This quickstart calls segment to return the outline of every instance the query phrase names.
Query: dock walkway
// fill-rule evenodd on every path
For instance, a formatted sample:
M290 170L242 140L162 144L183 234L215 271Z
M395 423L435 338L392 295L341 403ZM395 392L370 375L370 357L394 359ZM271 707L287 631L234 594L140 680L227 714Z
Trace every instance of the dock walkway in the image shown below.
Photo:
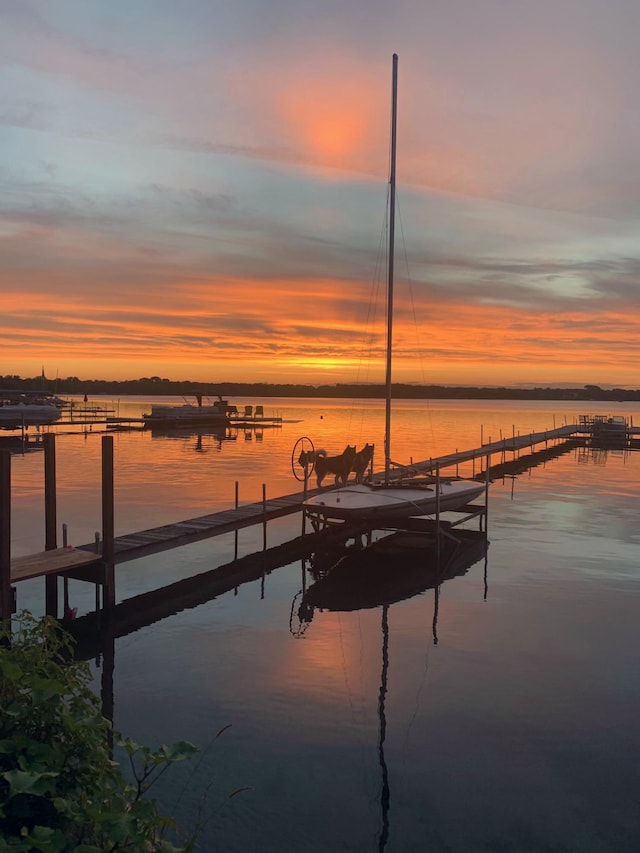
M575 425L567 425L554 429L510 437L483 444L480 447L464 451L458 451L419 462L413 462L409 465L398 466L398 471L407 470L422 473L430 473L437 469L450 468L459 464L499 453L514 452L541 444L560 439L568 439L582 433L582 429ZM374 476L374 481L380 481L385 475L380 473Z
M149 555L267 522L302 510L303 492L289 495L252 503L194 518L154 528L120 536L114 538L114 562L118 564ZM79 546L82 551L95 551L95 543ZM315 489L307 491L309 496L322 490Z
M256 502L190 519L115 537L114 542L114 564L122 563L252 526L257 525L301 511L303 500L327 490L325 486L321 489L308 489L306 493L300 492ZM558 429L491 443L475 449L451 454L412 464L409 469L419 472L431 472L437 467L444 468L477 458L504 451L514 451L554 439L571 437L576 432L576 427L562 427ZM77 547L81 553L95 553L95 542ZM379 482L385 475L378 472L373 479Z
M95 552L74 548L57 548L17 558L11 560L11 583L52 574L59 574L68 571L75 571L97 565L102 562L102 555Z
M103 555L104 543L99 553L95 542L73 548L54 548L24 557L9 559L6 541L1 543L3 552L0 556L3 608L4 613L9 595L8 585L43 575L52 581L59 575L104 584L109 567L147 556L260 524L301 511L303 499L327 490L318 488L243 505L202 516L119 536L110 536ZM457 452L410 464L405 469L417 473L431 473L479 458L489 457L498 453L514 452L548 442L570 438L580 433L580 428L574 425L525 435L506 438L469 450ZM10 503L9 486L3 489L3 503ZM373 479L379 482L385 475L378 472ZM110 436L105 436L102 442L111 440ZM6 532L0 539L6 539Z

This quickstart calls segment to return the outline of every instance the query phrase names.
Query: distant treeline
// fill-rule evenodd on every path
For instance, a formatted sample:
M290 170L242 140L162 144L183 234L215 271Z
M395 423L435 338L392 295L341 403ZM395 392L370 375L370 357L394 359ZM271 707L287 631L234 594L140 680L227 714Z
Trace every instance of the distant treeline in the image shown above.
M385 398L385 389L382 384L353 384L311 385L283 383L208 383L184 381L178 382L154 376L122 381L84 380L74 377L51 380L41 376L29 379L13 376L0 377L0 389L41 391L62 395L69 394L104 395L115 397L134 395L151 395L192 396L196 394L213 397L236 398L298 397L313 398ZM398 384L393 383L392 396L398 399L496 399L535 400L640 401L640 390L618 389L604 389L595 385L588 385L578 388L564 388L544 387L525 388L484 386L480 387Z

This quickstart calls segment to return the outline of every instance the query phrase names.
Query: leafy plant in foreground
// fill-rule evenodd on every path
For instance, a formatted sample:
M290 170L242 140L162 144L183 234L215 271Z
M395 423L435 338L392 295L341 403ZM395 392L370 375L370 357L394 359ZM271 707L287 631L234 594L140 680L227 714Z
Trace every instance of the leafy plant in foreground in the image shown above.
M192 756L197 750L191 743L182 742L152 750L114 734L110 723L100 713L98 700L89 686L92 677L87 663L71 661L71 639L50 616L39 621L25 611L17 618L15 631L5 624L0 629L0 851L41 851L47 853L106 851L163 851L192 850L193 842L180 849L163 840L163 832L176 821L158 814L156 801L144 796L162 773L173 763ZM113 738L129 757L135 782L128 781L112 757Z

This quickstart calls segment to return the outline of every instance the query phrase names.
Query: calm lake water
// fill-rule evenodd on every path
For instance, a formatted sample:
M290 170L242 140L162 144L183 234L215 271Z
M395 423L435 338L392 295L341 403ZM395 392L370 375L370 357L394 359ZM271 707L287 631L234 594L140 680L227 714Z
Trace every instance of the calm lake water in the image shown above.
M392 604L340 612L315 609L312 620L298 618L302 587L310 585L309 561L296 560L220 595L195 592L188 606L115 640L112 672L105 673L106 657L93 658L96 691L108 674L116 729L148 746L188 739L202 750L193 761L173 767L154 791L165 813L175 814L187 832L199 824L200 849L207 851L516 851L635 851L640 850L640 788L639 531L640 453L577 448L518 476L495 481L490 488L487 558L477 557L466 572L426 591ZM237 483L240 503L283 494L300 490L292 471L292 448L302 435L331 452L375 440L380 464L384 415L381 402L281 399L232 401L265 404L265 414L282 414L282 427L224 435L138 432L115 432L116 535L232 507ZM402 402L395 404L391 456L397 461L419 460L504 437L574 422L585 412L584 403ZM263 549L263 530L257 527L222 537L122 565L116 568L117 602L204 572ZM100 527L100 437L96 430L57 437L58 521L68 523L70 545L89 542ZM34 452L12 457L14 556L42 549L44 541L42 454ZM267 547L272 548L301 534L299 516L268 524ZM44 612L44 582L35 580L18 586L18 607ZM69 600L80 616L94 608L93 587L72 581ZM116 403L121 415L139 415L151 401L133 398ZM587 413L626 414L640 424L639 407L623 403L615 412L592 405Z

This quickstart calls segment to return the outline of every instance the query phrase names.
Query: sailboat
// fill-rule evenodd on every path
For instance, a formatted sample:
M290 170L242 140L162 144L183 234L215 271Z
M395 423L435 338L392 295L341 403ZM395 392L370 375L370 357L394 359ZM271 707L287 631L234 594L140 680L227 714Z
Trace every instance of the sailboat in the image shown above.
M384 449L385 459L384 480L373 477L371 482L349 485L313 496L303 502L304 510L315 524L332 519L367 521L410 517L458 510L483 493L486 487L484 483L462 479L399 478L392 480L390 451L391 433L392 327L393 317L395 215L396 179L396 149L398 57L394 53L392 69L392 110L389 212L389 235L387 303L385 409L385 438Z

